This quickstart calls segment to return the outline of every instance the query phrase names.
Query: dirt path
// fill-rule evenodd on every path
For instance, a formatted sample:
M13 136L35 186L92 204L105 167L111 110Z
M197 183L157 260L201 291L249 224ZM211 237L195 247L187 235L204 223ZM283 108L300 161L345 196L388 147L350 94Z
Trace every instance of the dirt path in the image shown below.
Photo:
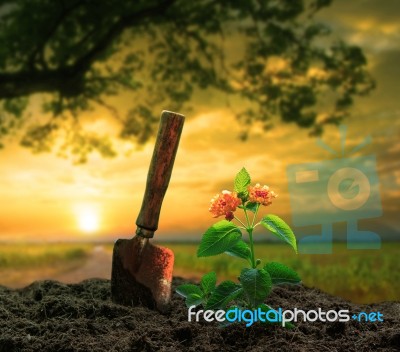
M98 245L93 248L92 252L84 265L71 271L62 273L51 278L58 281L66 283L77 283L89 278L93 278L110 279L111 275L111 271L112 253L106 250L104 246Z
M12 288L21 288L31 284L33 281L42 280L54 280L66 283L77 283L89 278L93 278L110 279L111 275L111 268L112 254L110 250L101 245L96 245L84 260L75 260L61 264L57 263L53 265L50 264L45 266L21 268L7 268L0 271L0 285Z

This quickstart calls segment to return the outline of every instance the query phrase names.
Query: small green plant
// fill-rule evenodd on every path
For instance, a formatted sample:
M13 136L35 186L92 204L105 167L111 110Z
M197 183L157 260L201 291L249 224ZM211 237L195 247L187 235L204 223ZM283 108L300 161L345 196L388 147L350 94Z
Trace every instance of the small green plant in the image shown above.
M208 310L216 310L234 306L243 309L256 309L261 308L264 312L272 309L264 303L274 285L289 284L298 284L301 280L297 273L285 265L275 262L265 263L255 255L253 235L255 227L262 225L274 235L289 244L297 254L296 238L289 226L279 217L271 214L263 216L260 221L256 222L258 217L260 206L269 206L277 195L266 186L256 185L250 187L251 179L249 174L244 167L236 176L234 182L234 192L224 191L214 197L211 201L210 211L214 217L225 216L225 220L217 222L206 231L197 250L197 257L204 257L225 254L243 259L248 264L241 270L237 283L227 280L217 285L216 272L211 272L203 276L199 285L185 284L179 286L176 291L185 298L187 307L201 305ZM237 209L242 209L245 218L241 219L234 214ZM248 243L242 239L242 231L246 231L248 235ZM235 219L237 224L233 223Z

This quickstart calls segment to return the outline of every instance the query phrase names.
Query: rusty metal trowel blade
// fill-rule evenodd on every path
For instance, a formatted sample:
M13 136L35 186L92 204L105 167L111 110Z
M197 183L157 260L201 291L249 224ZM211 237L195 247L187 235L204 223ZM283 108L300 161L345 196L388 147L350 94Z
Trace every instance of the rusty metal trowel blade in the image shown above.
M172 273L174 262L174 255L171 249L153 245L146 240L136 237L129 240L123 239L119 239L114 246L112 268L112 278L111 283L112 295L114 302L125 305L132 306L143 305L153 309L157 309L162 312L168 312L171 292ZM143 258L138 261L138 257Z

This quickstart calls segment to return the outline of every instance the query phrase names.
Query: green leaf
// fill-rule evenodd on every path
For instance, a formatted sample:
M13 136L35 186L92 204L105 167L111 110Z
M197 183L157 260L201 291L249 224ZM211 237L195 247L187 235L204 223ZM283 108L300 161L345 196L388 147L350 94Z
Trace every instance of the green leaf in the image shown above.
M244 259L249 260L247 261L251 262L251 252L249 247L246 242L244 242L241 238L235 245L225 252L226 254Z
M267 313L270 311L278 312L276 310L264 303L262 303L256 308L260 308L263 312ZM289 322L285 322L284 327L290 329L295 327L296 326ZM282 325L282 323L280 322L272 322L266 321L265 324L277 324Z
M225 308L227 304L242 294L243 290L241 286L231 281L224 281L219 285L218 285L212 293L206 305L206 309L221 309Z
M246 210L248 210L254 213L258 210L257 209L260 205L259 203L253 202L247 202L245 206Z
M282 219L275 215L270 214L262 218L261 224L270 231L276 236L284 241L290 245L295 251L297 254L297 245L295 236L291 229Z
M197 306L203 303L203 296L195 293L191 293L193 294L189 294L186 298L185 303L188 308L192 306Z
M207 274L206 274L202 277L200 285L205 295L211 292L215 289L216 283L216 274L215 272L211 272Z
M276 313L276 310L264 303L260 303L262 304L259 304L257 308L260 308L261 311L265 313L268 313L270 311L275 311ZM265 323L268 324L282 324L279 322L271 322L267 320Z
M194 294L202 295L202 292L199 286L191 284L184 284L182 285L181 285L176 288L176 292L180 295L184 297L188 297L189 295Z
M211 256L223 253L228 250L236 244L242 236L240 229L234 224L226 220L222 220L209 228L203 236L199 247L197 251L197 257L204 257Z
M251 181L250 175L249 174L245 168L243 167L236 176L234 182L234 190L242 200L243 201L247 200L248 196L248 190L247 188Z
M272 283L270 275L265 270L261 269L254 269L244 268L241 273L240 277L240 281L250 304L253 308L257 306L263 302L270 292L272 287Z
M193 305L197 306L202 303L203 303L203 297L204 295L202 291L199 286L191 284L184 284L177 287L176 290L177 293L186 298L185 302L187 307L193 306Z
M270 262L265 265L263 269L268 272L272 280L273 285L286 284L297 284L301 282L301 279L297 273L292 269L280 263L274 262Z

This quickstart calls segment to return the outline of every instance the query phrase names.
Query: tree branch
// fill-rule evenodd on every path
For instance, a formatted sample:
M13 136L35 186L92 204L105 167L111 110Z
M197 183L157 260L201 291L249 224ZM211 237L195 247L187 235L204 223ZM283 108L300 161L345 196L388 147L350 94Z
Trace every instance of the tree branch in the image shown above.
M72 64L54 69L37 70L33 69L10 73L0 73L0 99L5 99L16 98L29 95L34 93L57 92L67 96L78 96L84 91L84 76L91 66L110 45L114 40L122 34L125 29L143 22L150 18L154 21L154 19L160 19L165 20L166 12L177 0L165 0L162 4L156 3L126 16L119 18L88 52L83 55Z
M177 0L165 0L161 5L157 4L151 7L145 8L139 11L124 17L121 17L97 43L92 49L79 59L76 61L74 70L78 72L88 70L91 65L105 49L109 47L112 42L116 37L120 36L125 29L133 25L133 24L141 22L149 16L154 20L156 18L163 18L165 11Z
M35 69L35 61L40 54L39 59L40 63L45 70L47 67L45 60L43 60L44 53L44 49L46 44L55 33L59 27L63 22L64 19L77 8L85 2L84 0L79 0L70 6L64 9L53 22L53 24L45 34L44 33L43 39L39 45L33 50L28 59L28 67L33 70ZM63 8L65 3L62 3Z

